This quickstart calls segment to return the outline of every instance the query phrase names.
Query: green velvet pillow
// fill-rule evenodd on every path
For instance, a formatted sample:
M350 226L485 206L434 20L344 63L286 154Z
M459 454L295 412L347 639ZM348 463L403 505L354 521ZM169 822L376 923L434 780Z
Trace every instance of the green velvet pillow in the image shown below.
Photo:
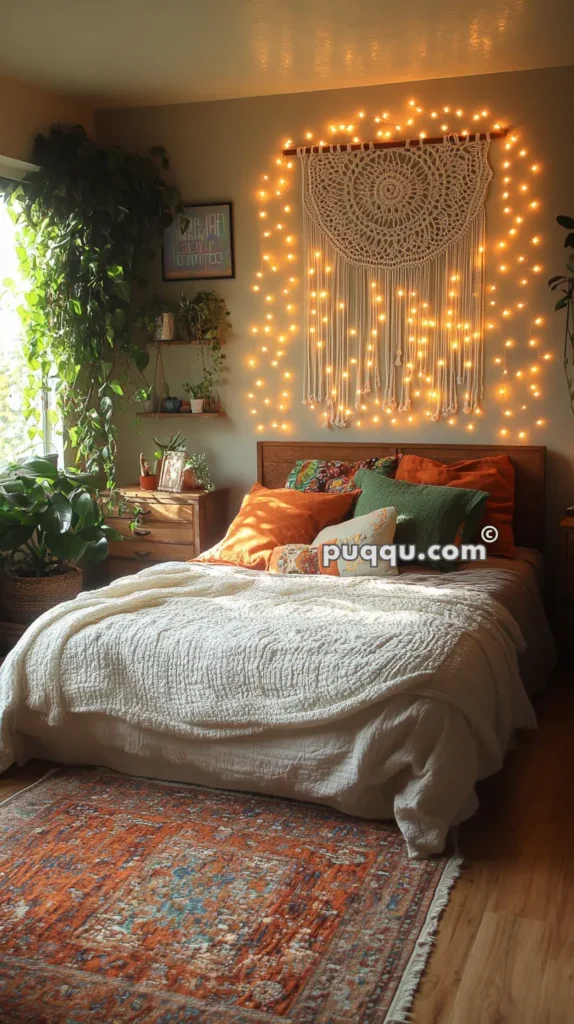
M431 545L438 544L442 545L453 544L460 537L464 543L474 535L483 517L488 496L486 492L468 489L426 484L415 484L388 478L363 468L356 474L355 481L361 492L355 505L354 517L367 514L380 508L392 506L397 508L398 518L394 544L414 544L419 552L426 552ZM453 563L434 561L427 563L438 568L454 568Z

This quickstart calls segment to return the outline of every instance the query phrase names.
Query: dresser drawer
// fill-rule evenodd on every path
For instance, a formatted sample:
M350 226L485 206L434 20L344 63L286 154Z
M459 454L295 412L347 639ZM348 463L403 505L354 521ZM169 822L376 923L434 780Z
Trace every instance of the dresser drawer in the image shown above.
M147 537L136 537L122 541L110 541L109 546L109 554L112 559L134 559L145 564L149 562L186 561L195 557L198 553L196 546L193 542L185 543L170 543L151 540Z
M190 503L164 503L135 499L130 497L127 501L127 506L120 515L114 514L110 515L111 520L121 519L129 523L134 517L136 507L138 511L138 520L142 526L148 522L157 522L178 523L190 525L194 523L196 516L196 509L194 504Z
M130 526L130 519L114 517L107 520L110 526L119 531L126 540L131 541L145 539L145 543L152 542L187 544L194 543L194 532L193 523L175 520L159 520L146 517L141 520L133 532Z

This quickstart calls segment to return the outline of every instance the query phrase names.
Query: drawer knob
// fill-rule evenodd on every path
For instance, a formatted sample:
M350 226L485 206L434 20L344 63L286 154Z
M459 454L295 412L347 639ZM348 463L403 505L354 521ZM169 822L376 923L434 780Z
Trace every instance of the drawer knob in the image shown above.
M135 551L135 555L139 557L149 557L150 552L149 551L145 551L139 550L140 551Z
M145 536L150 535L151 531L150 529L146 529L136 528L134 531L134 535L137 536Z

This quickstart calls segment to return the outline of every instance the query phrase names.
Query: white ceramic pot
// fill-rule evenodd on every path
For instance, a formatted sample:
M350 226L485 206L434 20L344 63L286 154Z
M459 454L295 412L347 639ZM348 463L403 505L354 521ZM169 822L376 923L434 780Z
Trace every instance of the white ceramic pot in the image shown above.
M190 399L191 413L194 414L198 414L203 412L204 402L203 398L199 399Z

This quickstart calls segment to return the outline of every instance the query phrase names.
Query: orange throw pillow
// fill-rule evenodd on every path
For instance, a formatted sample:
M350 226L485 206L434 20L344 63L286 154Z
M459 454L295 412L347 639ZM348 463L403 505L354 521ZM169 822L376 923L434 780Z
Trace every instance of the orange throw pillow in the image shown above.
M328 493L303 492L285 488L270 490L256 483L243 501L239 512L231 524L223 540L193 561L239 565L252 569L267 570L274 548L290 544L310 544L323 528L340 523L351 511L358 492Z
M508 456L495 456L447 464L414 455L404 454L400 460L396 473L395 479L421 484L430 484L466 488L484 491L489 494L486 507L486 515L478 533L486 525L493 525L498 531L498 539L487 547L488 555L513 559L515 555L513 530L514 494L514 469Z

